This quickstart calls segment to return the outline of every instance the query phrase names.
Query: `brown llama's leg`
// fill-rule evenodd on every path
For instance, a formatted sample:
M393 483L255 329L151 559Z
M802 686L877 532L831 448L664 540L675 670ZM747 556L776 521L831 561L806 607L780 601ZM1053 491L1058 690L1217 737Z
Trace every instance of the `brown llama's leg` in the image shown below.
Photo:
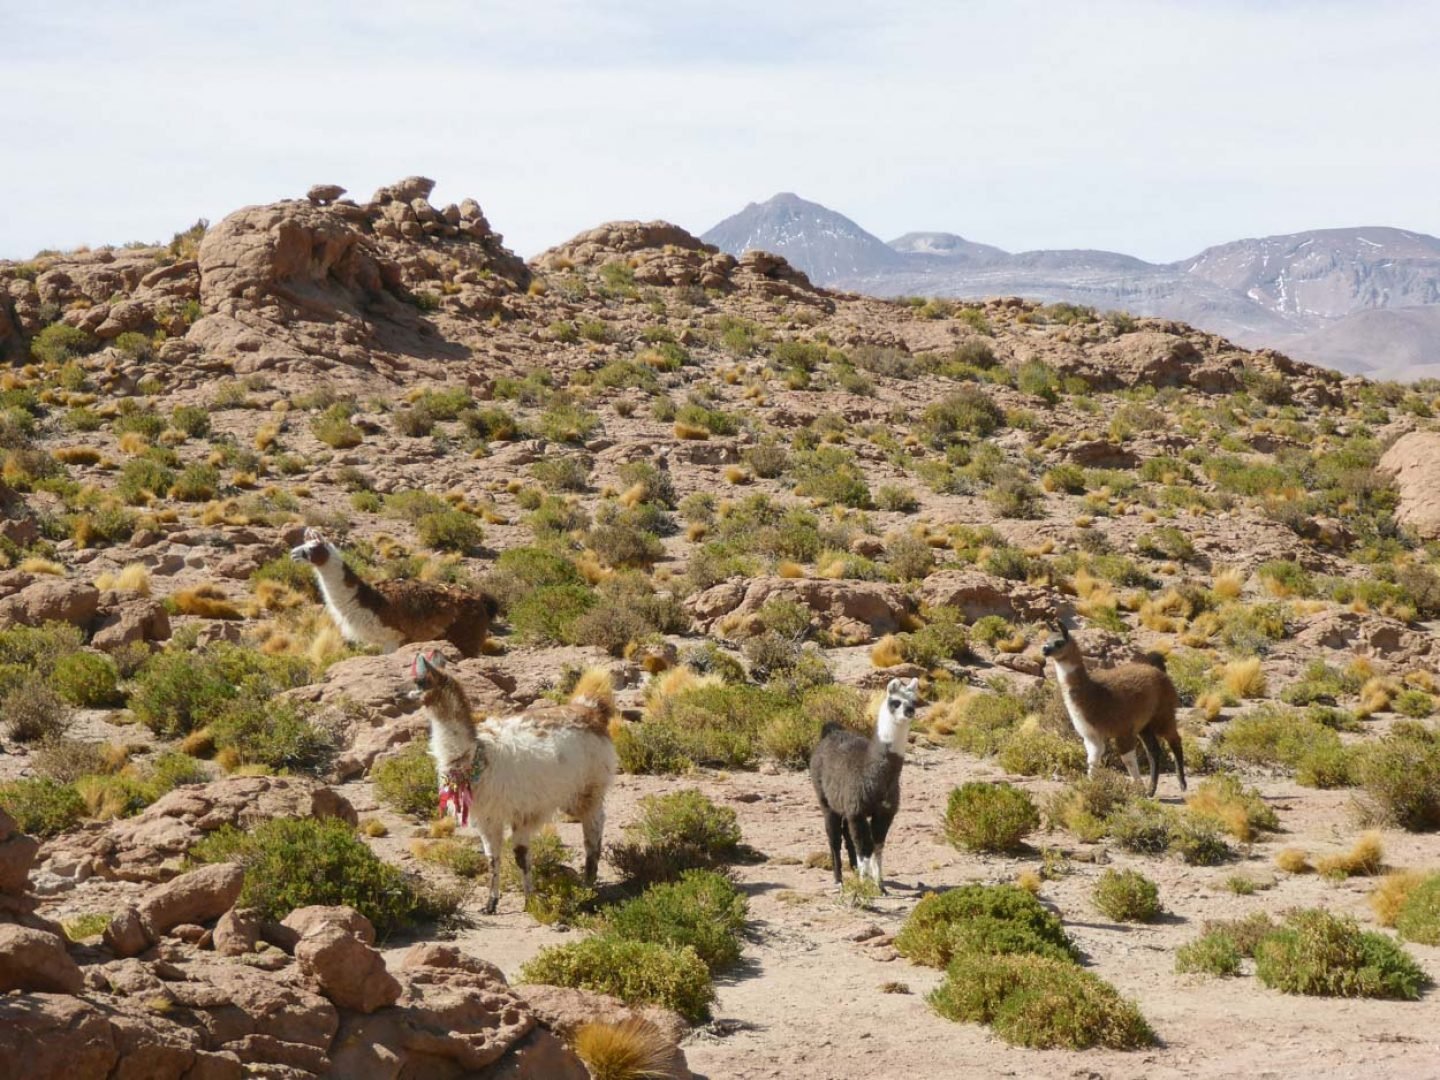
M597 799L580 814L585 849L584 880L587 886L593 886L597 877L599 860L602 848L605 819L605 811L602 797Z
M1147 729L1141 733L1140 737L1144 743L1149 761L1150 774L1148 796L1154 798L1158 785L1160 751L1159 742L1154 732ZM1182 790L1184 785L1182 780Z
M483 913L491 915L497 912L500 893L500 872L503 853L504 829L503 824L498 826L487 826L482 832L482 842L490 865L489 884L489 898Z
M483 655L484 645L488 635L489 621L482 612L468 607L462 609L447 628L443 636L448 641L466 658L473 658Z
M1165 737L1175 761L1176 770L1179 786L1182 792L1187 790L1182 739L1180 733L1176 732Z

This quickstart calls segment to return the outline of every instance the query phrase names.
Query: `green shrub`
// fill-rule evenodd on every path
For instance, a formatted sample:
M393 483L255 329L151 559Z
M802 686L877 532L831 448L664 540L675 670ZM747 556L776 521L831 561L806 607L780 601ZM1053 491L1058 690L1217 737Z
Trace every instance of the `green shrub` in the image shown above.
M714 993L708 968L698 954L687 946L678 949L655 943L627 940L600 935L576 943L544 949L520 970L519 981L576 988L611 994L630 1005L662 1005L694 1023L707 1019Z
M1430 694L1418 689L1407 689L1401 691L1394 699L1392 703L1393 710L1403 716L1419 719L1429 716L1434 710L1434 700Z
M39 627L13 626L0 632L0 667L14 667L32 670L37 674L48 676L61 658L80 649L84 640L83 631L68 622L48 622Z
M944 969L954 957L968 950L989 953L1027 953L1073 962L1079 954L1058 919L1029 892L1014 885L971 885L960 886L943 893L929 893L918 903L895 938L895 948L914 963Z
M1162 854L1169 850L1177 817L1175 811L1150 799L1137 799L1124 805L1105 819L1106 830L1121 848L1128 851L1145 854Z
M0 783L0 805L15 821L20 831L42 838L54 836L66 831L78 823L85 813L85 804L73 785L59 783L47 778L29 778Z
M1191 865L1216 865L1231 857L1232 849L1223 837L1218 827L1211 821L1181 814L1175 820L1170 833L1170 848L1181 856L1184 862Z
M531 473L540 484L551 491L569 491L582 492L587 490L591 463L588 455L571 454L540 459L531 466Z
M718 806L697 789L685 789L668 794L641 798L639 819L626 827L626 841L610 847L609 861L626 880L640 882L672 881L688 869L714 869L737 861L741 856L742 837L735 812L727 807Z
M851 730L868 736L873 725L867 713L867 703L863 694L851 687L831 684L815 687L806 691L798 708L781 712L759 733L759 746L764 755L786 768L802 769L808 766L810 756L820 739L823 726L829 722L836 722Z
M311 421L311 432L317 440L335 449L349 449L360 445L364 438L363 431L351 421L353 404L340 402L332 405Z
M963 436L988 437L1004 423L1004 414L984 390L973 386L964 386L941 401L927 407L921 414L917 432L926 442L938 448L943 448Z
M1412 831L1428 831L1440 828L1440 735L1415 721L1396 722L1390 733L1360 754L1356 767L1369 809L1374 817Z
M958 955L948 968L946 979L928 998L939 1014L954 1021L988 1024L1002 1038L1014 1045L1045 1049L1058 1048L1077 1050L1098 1046L1119 1050L1136 1049L1154 1044L1155 1036L1135 1005L1121 997L1111 985L1070 963L1040 956L988 955L969 953Z
M51 683L62 699L71 704L84 708L105 708L115 706L123 702L118 683L118 672L113 661L102 653L76 652L62 656L56 663L51 676Z
M1242 714L1229 721L1213 742L1214 751L1223 758L1251 765L1281 766L1293 770L1309 755L1332 753L1341 745L1338 736L1333 730L1291 709L1271 704L1266 704Z
M140 505L148 502L151 497L166 494L175 482L175 473L155 459L144 457L131 458L122 468L116 487L116 494L127 504Z
M598 595L587 586L577 583L536 588L511 607L506 616L512 630L522 642L538 644L574 644L576 622L588 611L598 603Z
M312 718L312 707L296 701L247 694L226 704L209 726L216 749L231 751L241 765L259 764L276 771L321 773L328 767L337 748L333 734L318 727Z
M588 438L600 424L599 417L574 402L560 400L553 402L535 421L536 432L541 438L560 443L579 443Z
M981 693L972 695L963 701L954 717L956 724L953 740L955 746L969 753L986 756L996 753L1025 715L1024 704L1012 694Z
M1224 977L1238 975L1240 971L1241 955L1233 937L1224 931L1209 931L1176 951L1175 968L1176 973L1197 973Z
M176 477L169 490L170 497L184 502L200 502L212 500L216 497L220 481L219 470L207 464L193 463L184 468Z
M45 327L30 341L30 354L37 362L49 364L61 364L92 351L99 343L93 336L81 329L57 322Z
M1395 929L1402 939L1428 945L1440 945L1440 873L1431 873L1408 893L1401 905L1395 919Z
M946 836L952 845L972 851L995 852L1014 851L1021 846L1025 837L1040 825L1040 818L1034 803L1027 793L1006 783L971 782L951 791L943 821Z
M822 446L814 450L794 455L790 470L796 481L795 492L800 495L814 498L826 503L865 509L870 503L870 493L864 474L856 464L850 452L834 446Z
M1290 912L1283 926L1261 940L1255 950L1256 974L1262 983L1285 993L1327 996L1382 998L1416 1000L1430 980L1411 956L1387 936L1361 930L1356 921L1318 908Z
M434 897L421 892L399 869L380 860L346 822L333 818L276 818L263 821L244 831L228 825L202 839L191 849L190 856L200 863L238 862L246 871L240 905L257 909L263 918L278 920L297 908L312 905L350 905L371 921L381 938L394 930L439 913Z
M1050 777L1075 776L1083 772L1086 766L1086 756L1084 746L1077 738L1061 735L1037 725L1025 725L1014 731L1002 744L997 760L1005 771L1021 775Z
M198 406L179 406L172 411L171 426L191 437L202 438L211 432L211 422L209 410Z
M1118 871L1106 870L1097 882L1092 893L1092 900L1099 911L1111 919L1122 922L1148 922L1153 920L1160 911L1158 889L1154 882L1133 870Z
M71 721L71 709L51 685L38 672L20 676L20 681L0 697L0 714L8 737L20 742L39 741L60 736Z
M532 882L532 895L527 899L526 910L541 924L575 924L593 905L597 895L570 864L570 852L553 829L546 827L533 837L529 849L529 858ZM507 853L502 872L502 882L509 888L520 888L524 879L511 853Z
M150 657L136 675L129 702L136 719L164 738L178 737L219 718L231 700L248 697L263 700L308 682L311 674L308 662L296 657L270 657L251 649L227 643L216 643L203 650L187 651L171 648Z
M436 817L438 801L438 777L435 764L423 740L414 740L399 753L376 762L371 768L370 778L379 799L398 812L426 819Z
M678 882L657 884L647 889L642 895L611 910L605 918L604 933L619 938L694 949L713 974L734 966L740 957L741 947L740 936L745 924L748 908L747 900L727 877L713 871L691 870L683 873Z
M417 535L422 544L433 549L444 551L452 551L465 555L473 554L482 546L484 534L481 524L474 516L460 509L448 508L442 511L423 515L415 523Z
M752 766L759 754L761 733L795 705L784 695L769 689L740 685L698 686L662 699L642 723L626 730L635 741L621 750L622 754L631 753L632 763L654 755L644 748L655 742L673 751L662 756L681 762L731 768Z

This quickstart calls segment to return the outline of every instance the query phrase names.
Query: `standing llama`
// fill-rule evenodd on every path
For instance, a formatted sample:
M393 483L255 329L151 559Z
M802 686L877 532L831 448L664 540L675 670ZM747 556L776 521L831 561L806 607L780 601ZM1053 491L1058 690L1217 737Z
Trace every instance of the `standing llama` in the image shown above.
M326 608L343 637L351 643L376 646L388 653L407 643L447 640L466 657L480 656L492 622L498 610L493 596L426 582L401 580L366 583L346 565L338 548L317 529L306 529L305 542L291 550L291 557L314 566Z
M605 822L604 800L617 770L617 757L608 728L615 711L610 676L601 668L583 673L568 704L546 703L509 716L489 719L477 726L464 690L445 670L445 655L429 650L416 656L411 670L430 724L430 749L440 777L439 809L467 827L473 818L490 865L488 915L496 911L500 894L500 868L506 825L510 826L515 860L522 872L527 904L533 891L529 847L532 836L560 809L581 821L584 839L586 884L595 883Z
M1136 750L1137 739L1145 745L1150 767L1149 796L1153 797L1158 785L1160 752L1158 738L1163 738L1171 749L1181 792L1186 790L1183 750L1177 724L1178 694L1166 671L1164 658L1157 653L1147 653L1142 662L1127 663L1110 669L1087 670L1081 651L1062 621L1043 648L1043 654L1054 663L1064 703L1073 726L1085 744L1089 774L1093 775L1103 756L1107 739L1113 739L1132 780L1140 781Z
M885 894L882 861L886 836L899 806L901 773L918 692L918 680L891 679L879 709L874 738L867 738L832 722L826 724L810 760L810 774L825 821L835 885L842 884L840 846L843 838L850 866L864 880L870 880Z

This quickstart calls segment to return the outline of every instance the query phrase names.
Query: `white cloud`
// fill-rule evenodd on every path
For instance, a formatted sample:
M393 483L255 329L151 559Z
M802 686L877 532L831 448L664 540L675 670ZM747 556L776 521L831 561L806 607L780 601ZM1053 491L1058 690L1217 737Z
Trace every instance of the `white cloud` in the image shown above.
M512 245L527 254L610 218L664 216L698 232L749 201L788 189L836 208L885 238L913 229L946 229L1012 249L1089 245L1171 260L1236 236L1375 222L1440 233L1434 198L1440 147L1426 132L1440 102L1432 61L1440 51L1440 10L1420 0L1379 4L1097 0L1091 3L738 3L471 3L449 0L407 4L73 2L50 11L16 0L0 0L9 53L0 69L0 100L7 101L6 164L0 171L0 255L24 256L41 247L160 238L202 216L217 217L242 204L301 194L312 181L342 182L361 199L380 184L417 171L439 179L438 200L474 195Z

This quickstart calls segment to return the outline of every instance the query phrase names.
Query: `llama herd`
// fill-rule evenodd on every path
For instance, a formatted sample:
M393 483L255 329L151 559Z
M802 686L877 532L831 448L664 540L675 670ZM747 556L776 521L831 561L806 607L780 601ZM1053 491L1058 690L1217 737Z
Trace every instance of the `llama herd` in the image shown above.
M533 891L528 848L535 833L561 811L580 821L584 839L586 884L595 882L602 847L606 797L619 765L610 730L616 711L609 673L597 668L584 672L566 704L544 702L514 714L477 722L463 687L447 670L445 654L431 648L416 655L411 667L414 691L429 722L431 753L438 771L440 812L477 831L490 864L488 915L498 910L501 856L507 825L527 901ZM900 777L920 689L918 680L891 679L879 702L874 733L870 738L828 722L810 758L809 772L825 824L834 883L842 883L841 844L853 871L884 894L883 851L900 803ZM1085 746L1092 775L1112 740L1132 779L1140 780L1136 747L1143 742L1150 762L1149 795L1157 789L1161 738L1173 754L1180 789L1186 789L1183 754L1176 722L1178 695L1158 655L1108 669L1089 669L1067 627L1060 622L1042 652L1054 666L1067 714ZM313 528L290 554L314 567L326 608L347 640L392 652L404 644L444 639L466 657L480 655L497 609L491 596L419 582L366 583L346 565L339 550Z

